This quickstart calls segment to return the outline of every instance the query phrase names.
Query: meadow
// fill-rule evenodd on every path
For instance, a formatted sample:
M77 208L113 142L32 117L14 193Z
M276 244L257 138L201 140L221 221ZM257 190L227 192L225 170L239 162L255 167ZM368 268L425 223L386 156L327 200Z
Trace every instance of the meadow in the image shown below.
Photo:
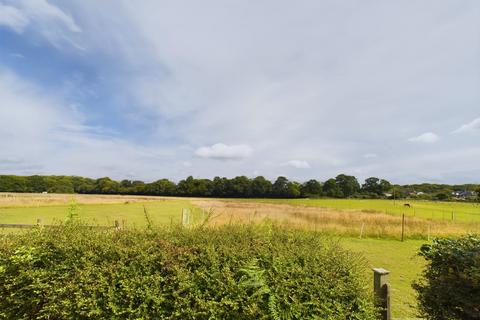
M206 218L211 226L217 226L236 223L253 224L273 223L290 228L307 229L326 234L340 243L344 247L363 255L369 267L382 267L391 271L390 280L392 287L392 306L394 318L403 319L416 317L415 297L410 285L419 275L424 263L416 254L420 246L436 236L456 236L471 232L479 233L480 207L476 204L420 201L407 201L369 200L299 199L213 199L119 196L19 194L0 194L0 223L33 223L40 217L45 224L58 223L64 221L68 211L74 207L80 219L88 224L113 225L114 220L123 221L126 227L141 227L146 225L145 209L152 223L160 225L181 223L181 214L183 209L190 209L193 224L198 224ZM402 213L407 216L405 228L405 242L400 241ZM368 267L364 272L367 279L372 280L372 272ZM409 203L411 207L404 207L403 203ZM455 219L450 219L453 210Z
M452 202L430 201L405 199L395 200L376 199L374 200L368 199L310 199L256 199L252 201L262 203L285 204L292 205L334 209L360 211L373 211L390 215L400 215L404 214L407 216L425 219L440 220L452 220L460 222L480 222L480 203L458 202ZM406 203L410 206L405 206Z
M141 227L145 225L145 209L153 223L158 224L180 223L182 209L187 208L193 209L189 201L184 199L176 199L156 197L104 195L65 195L43 194L0 194L0 223L7 224L35 224L38 218L45 224L54 224L63 222L67 216L67 212L73 207L81 220L89 224L103 226L112 226L116 220L130 227Z

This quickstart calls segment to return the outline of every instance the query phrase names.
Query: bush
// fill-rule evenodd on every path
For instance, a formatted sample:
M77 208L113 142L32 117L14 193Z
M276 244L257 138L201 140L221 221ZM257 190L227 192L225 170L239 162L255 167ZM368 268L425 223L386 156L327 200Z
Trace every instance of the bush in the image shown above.
M0 237L0 318L7 319L309 319L313 318L332 319L375 319L375 314L370 295L361 276L364 265L360 258L312 232L290 231L274 227L228 226L215 229L189 229L172 227L159 229L112 231L94 231L72 225L52 230L34 230L22 235Z
M418 292L419 308L424 316L428 319L480 319L480 238L473 236L467 236L459 239L435 239L433 245L423 245L419 254L427 260L427 266L423 274L423 278L412 286Z

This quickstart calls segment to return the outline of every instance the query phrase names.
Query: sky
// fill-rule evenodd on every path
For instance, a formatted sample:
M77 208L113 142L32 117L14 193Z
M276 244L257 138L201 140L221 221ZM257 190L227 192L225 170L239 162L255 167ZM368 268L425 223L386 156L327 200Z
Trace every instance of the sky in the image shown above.
M0 174L54 174L152 181L163 177L177 181L190 175L203 178L263 175L271 179L281 175L300 182L310 178L325 180L340 173L355 175L361 180L371 176L381 177L397 183L480 183L480 1L476 0L255 0L154 1L90 0L0 0Z

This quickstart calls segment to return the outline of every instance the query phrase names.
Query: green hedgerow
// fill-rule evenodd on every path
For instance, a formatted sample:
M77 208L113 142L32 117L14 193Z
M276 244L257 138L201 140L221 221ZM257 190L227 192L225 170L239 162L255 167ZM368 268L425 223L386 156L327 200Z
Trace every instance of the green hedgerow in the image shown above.
M418 292L419 308L423 316L428 319L462 319L469 320L480 319L480 238L471 235L455 239L435 239L432 245L423 245L419 254L427 260L427 266L423 273L423 278L413 284L414 289Z
M363 260L324 237L312 232L288 230L272 226L259 227L239 225L226 226L218 228L199 228L189 229L178 227L153 228L140 230L96 231L73 224L57 228L33 230L24 234L4 236L0 241L0 319L375 319L376 313L362 277Z

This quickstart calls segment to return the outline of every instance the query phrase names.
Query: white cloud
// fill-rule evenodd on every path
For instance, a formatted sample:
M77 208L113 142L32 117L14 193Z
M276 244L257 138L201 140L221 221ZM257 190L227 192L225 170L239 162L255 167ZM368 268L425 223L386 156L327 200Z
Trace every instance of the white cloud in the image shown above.
M289 160L285 165L293 167L299 169L306 169L311 168L309 163L307 161L301 160Z
M14 7L8 5L4 5L0 3L0 26L4 26L8 27L12 29L16 32L19 33L23 32L24 28L29 24L29 20L21 11Z
M244 159L250 157L253 151L253 149L248 145L243 144L237 145L226 145L222 143L218 143L208 147L202 147L198 148L195 152L196 155L203 158L208 158L220 160L235 160Z
M415 137L409 139L407 140L411 142L428 143L434 143L438 141L439 140L439 136L436 134L431 132L427 132Z
M22 8L32 19L40 22L45 23L50 20L55 20L67 27L69 31L76 32L82 32L81 28L77 25L73 18L69 15L56 6L52 5L46 0L21 0L19 2Z
M59 47L65 42L77 48L82 48L76 42L72 40L69 34L82 32L82 30L71 16L56 6L51 4L46 0L18 0L16 1L9 1L8 5L0 4L0 25L4 25L19 33L25 32L27 28L34 34L38 34L53 45Z
M72 168L86 175L103 175L134 171L152 178L170 175L183 178L186 173L201 176L249 174L255 169L260 174L271 177L284 173L293 179L327 178L342 172L358 172L370 176L402 176L417 181L429 164L404 159L416 159L441 149L451 151L462 150L477 142L469 139L444 139L427 150L420 144L407 142L410 132L421 133L434 125L437 132L448 132L459 125L458 119L477 111L479 99L478 86L478 38L480 27L480 2L466 1L458 5L448 0L430 0L415 2L374 0L359 6L352 2L300 0L294 4L269 0L253 2L210 0L189 3L148 1L141 2L80 0L62 1L0 0L20 11L30 20L21 37L41 36L55 45L65 45L65 38L73 39L89 50L87 55L67 56L69 66L81 59L76 67L101 78L89 77L93 85L102 97L112 97L93 101L84 119L110 119L104 125L113 125L125 140L114 140L116 145L108 142L108 132L92 133L93 129L70 115L54 120L56 115L41 117L39 106L30 113L39 120L31 122L32 126L47 127L44 123L62 123L62 119L86 130L58 129L55 137L40 134L24 140L15 136L18 145L30 144L32 149L49 144L56 145L29 158L52 162L52 154L63 153L62 163L57 163L56 170ZM212 136L219 141L238 141L255 148L255 152L234 153L233 157L244 161L213 163L191 158L194 150L177 146L205 146L204 158L229 159L233 155L212 150ZM313 170L303 170L281 164L292 158L310 160ZM145 137L142 141L128 142L130 132L136 129L136 121ZM435 170L453 171L451 163L439 158ZM371 150L381 155L385 167L372 160L374 156L358 157ZM60 132L71 138L63 149L58 146ZM411 141L432 142L432 138L419 136ZM81 153L74 142L76 138L84 142ZM113 107L104 112L103 105L115 105L116 114L112 115ZM193 167L184 166L182 160L192 160ZM469 153L470 161L478 160L477 153ZM63 65L51 60L52 70ZM398 163L394 171L387 168L389 163ZM145 118L154 130L140 122ZM170 151L156 156L154 150ZM24 122L18 120L17 127L24 127ZM18 157L14 152L5 157Z
M50 92L35 85L8 70L0 68L0 138L0 169L3 173L22 174L70 174L94 177L110 176L121 180L135 168L136 178L147 180L162 177L173 178L184 165L175 162L175 156L188 157L188 153L180 149L159 146L139 145L113 135L109 130L87 125L83 121L84 117L71 109L70 105L58 91ZM131 163L140 163L143 165L132 167Z
M459 128L456 130L452 132L455 133L480 133L480 118L477 118L475 119L469 123L463 125Z
M367 153L362 156L366 159L370 159L377 158L378 156L377 154L373 153Z

